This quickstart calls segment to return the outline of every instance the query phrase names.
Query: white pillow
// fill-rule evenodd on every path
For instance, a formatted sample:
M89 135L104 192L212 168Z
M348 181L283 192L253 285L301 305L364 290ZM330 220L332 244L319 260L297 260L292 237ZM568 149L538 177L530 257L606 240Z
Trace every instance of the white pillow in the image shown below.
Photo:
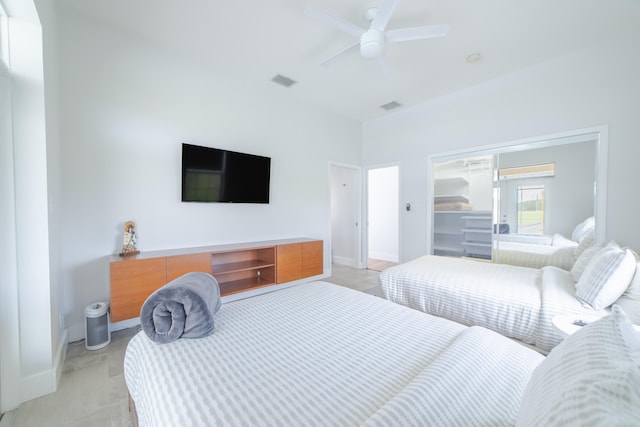
M601 249L604 247L604 244L600 243L587 248L579 255L571 269L571 275L574 281L574 282L578 282L586 267L597 253Z
M571 237L572 240L579 243L588 233L595 230L595 219L593 216L588 218L581 223L576 226L573 231Z
M633 328L626 315L618 306L614 306L612 314L588 325L567 338L552 350L546 358L535 370L524 392L516 423L516 427L531 426L574 426L637 425L640 418L640 335Z
M576 246L575 247L574 256L574 260L577 260L584 251L593 245L595 238L594 233L589 233L588 235L584 237L580 243Z
M624 297L640 301L640 260L636 264L636 268L635 273L631 281L629 286L623 295Z
M613 241L603 248L599 250L586 267L579 280L576 284L576 297L597 310L603 309L614 303L627 289L635 272L636 262L633 253L627 249L622 249Z
M554 234L552 238L551 246L560 247L566 247L570 246L574 247L578 244L576 242L565 237L561 234Z

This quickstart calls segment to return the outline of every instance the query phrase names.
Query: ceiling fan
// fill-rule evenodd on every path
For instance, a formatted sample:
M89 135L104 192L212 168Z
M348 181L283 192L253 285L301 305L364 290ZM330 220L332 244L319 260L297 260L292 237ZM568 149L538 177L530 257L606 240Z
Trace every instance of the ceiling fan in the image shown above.
M432 38L446 36L450 25L433 25L414 27L385 31L387 25L399 0L383 0L379 8L371 8L365 11L365 16L370 24L368 29L364 28L315 8L309 5L305 10L306 15L324 22L348 34L358 38L358 41L325 61L321 65L329 66L359 49L361 57L369 59L377 59L383 70L388 70L384 57L384 47L386 42L390 43Z

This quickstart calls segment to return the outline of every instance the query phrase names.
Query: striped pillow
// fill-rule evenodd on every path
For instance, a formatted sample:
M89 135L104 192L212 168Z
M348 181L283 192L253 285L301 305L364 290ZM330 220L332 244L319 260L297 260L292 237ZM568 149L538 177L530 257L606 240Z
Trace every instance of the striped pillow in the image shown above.
M597 244L584 249L581 253L576 260L571 269L571 275L574 281L578 282L584 270L599 250L603 248L603 244Z
M575 246L574 256L576 260L581 256L583 252L593 245L595 238L594 234L593 233L589 233L577 246Z
M622 249L613 241L596 253L585 269L576 285L576 297L598 310L608 307L616 301L626 290L635 272L636 262L632 252L627 249Z
M516 426L573 426L636 425L640 419L640 335L633 328L627 316L618 306L613 306L612 314L583 328L567 338L550 352L546 359L536 368L526 388L519 411Z
M623 295L623 296L640 301L640 261L638 261L636 256L637 263L636 261L636 268L635 273L631 281L629 286Z

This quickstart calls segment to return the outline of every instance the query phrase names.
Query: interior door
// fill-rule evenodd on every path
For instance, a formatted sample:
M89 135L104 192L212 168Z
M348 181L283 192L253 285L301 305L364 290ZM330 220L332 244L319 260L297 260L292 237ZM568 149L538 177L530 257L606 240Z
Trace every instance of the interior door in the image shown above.
M362 234L361 229L361 167L348 165L330 164L330 173L331 213L331 262L338 264L345 265L355 268L363 268L361 245Z

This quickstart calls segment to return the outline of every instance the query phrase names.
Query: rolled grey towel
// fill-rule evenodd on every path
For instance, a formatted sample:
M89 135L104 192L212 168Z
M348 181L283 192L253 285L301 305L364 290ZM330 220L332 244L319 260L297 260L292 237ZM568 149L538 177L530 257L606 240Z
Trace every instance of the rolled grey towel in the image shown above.
M169 343L181 338L200 338L210 335L214 330L214 315L219 309L221 304L219 286L217 281L211 274L200 272L190 272L168 283L151 294L145 301L141 309L140 319L142 328L148 337L157 343Z

